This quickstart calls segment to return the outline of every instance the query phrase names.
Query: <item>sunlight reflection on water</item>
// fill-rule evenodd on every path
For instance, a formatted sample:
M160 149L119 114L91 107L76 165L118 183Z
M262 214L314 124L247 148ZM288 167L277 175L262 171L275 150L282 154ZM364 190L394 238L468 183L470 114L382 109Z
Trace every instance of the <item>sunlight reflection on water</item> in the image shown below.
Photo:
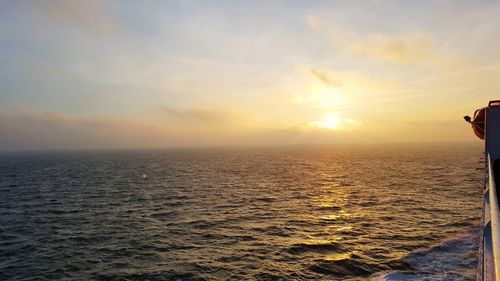
M472 280L475 271L477 247L475 225L480 215L482 170L477 170L482 149L470 146L429 146L425 147L333 148L284 148L187 150L167 151L29 154L5 155L0 158L0 244L0 279L5 280L14 276L21 280L36 276L52 279L64 278L70 280L94 279L99 280L183 279L187 280L252 278L260 280L293 279L319 279L342 280L350 278L366 279L397 274L404 280L440 280L445 276L452 276L453 280ZM459 233L458 240L447 244L446 261L432 251L422 256L413 252L441 243ZM448 264L454 259L464 260L454 266L418 269L431 258L436 263Z

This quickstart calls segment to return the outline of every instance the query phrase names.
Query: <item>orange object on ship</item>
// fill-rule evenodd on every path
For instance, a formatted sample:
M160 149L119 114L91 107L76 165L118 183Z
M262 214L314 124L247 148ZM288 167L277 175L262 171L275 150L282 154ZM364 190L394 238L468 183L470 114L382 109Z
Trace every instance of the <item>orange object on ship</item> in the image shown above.
M474 132L476 136L483 140L484 140L485 134L485 126L486 110L487 108L496 107L500 106L500 100L489 101L488 107L486 107L476 110L472 119L470 117L466 116L464 117L467 122L471 123Z
M471 124L474 132L476 136L483 140L485 135L484 133L485 121L485 117L486 107L482 108L475 111L473 119L471 120Z

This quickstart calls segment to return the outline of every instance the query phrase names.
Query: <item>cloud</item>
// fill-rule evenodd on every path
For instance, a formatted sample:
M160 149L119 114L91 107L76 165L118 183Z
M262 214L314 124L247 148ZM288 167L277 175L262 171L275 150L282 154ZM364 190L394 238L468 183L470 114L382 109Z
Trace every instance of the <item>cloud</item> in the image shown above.
M169 140L169 134L157 127L140 122L122 119L102 118L92 118L70 117L59 113L49 112L19 112L15 113L0 113L0 149L5 150L46 149L85 149L108 148L149 147L161 146L162 143ZM172 139L171 141L174 145L178 140Z
M433 40L431 36L421 33L404 36L383 36L379 35L371 36L367 39L354 43L352 47L355 52L378 60L401 64L429 62L434 59L438 59L438 56L435 52L433 44Z
M415 122L400 120L391 120L395 124L373 123L369 124L369 130L342 130L342 132L308 126L275 126L271 125L250 127L243 130L234 130L226 128L214 127L215 131L195 130L191 131L179 130L182 124L177 127L163 126L146 122L135 121L128 119L122 119L99 117L75 117L52 112L19 112L17 113L0 113L0 150L63 150L86 149L138 149L149 148L225 146L230 145L285 145L308 144L342 144L357 143L410 141L408 142L450 140L449 136L453 136L455 140L470 140L469 135L463 133L463 122L448 121L444 122L428 123L421 120ZM355 122L356 127L361 124L347 118L344 122ZM391 138L383 137L384 133L390 134Z
M229 127L236 127L249 122L244 122L244 117L228 109L216 108L192 108L181 110L176 109L164 106L160 106L160 110L166 119L172 123L182 126L189 126L198 128L202 127L207 128L211 128L215 130L222 127L226 128Z
M384 78L380 78L373 75L367 75L358 71L342 71L319 68L307 65L309 66L302 66L303 71L312 78L324 85L327 89L339 91L344 95L352 97L362 94L373 93L377 93L400 92L399 81ZM313 94L318 94L318 89L312 89Z
M42 1L39 3L39 11L58 23L65 24L99 33L106 33L112 31L115 26L109 14L106 13L105 1L89 0L85 1L69 0L54 0L50 1Z
M163 107L161 109L165 119L142 121L123 118L97 117L84 117L72 116L54 112L18 112L0 113L0 150L27 150L80 149L117 149L140 148L157 148L187 146L205 146L247 143L256 132L263 129L250 124L241 123L243 118L234 113L220 109L197 109L179 110Z
M342 85L341 82L333 79L330 74L315 68L309 67L307 69L309 73L310 74L325 84L325 85L335 87L339 87Z
M348 134L343 136L341 141L333 131L312 128L308 126L279 126L271 124L261 125L243 125L219 126L220 122L231 116L222 114L223 118L203 119L208 116L219 116L220 113L215 113L210 110L198 110L177 111L167 110L168 119L172 121L177 120L176 124L170 122L155 124L151 122L103 117L77 117L54 112L22 112L0 113L0 150L63 150L86 149L139 149L143 148L196 147L232 145L278 145L320 143L329 143L348 140L352 140ZM184 123L186 120L197 123L210 124L210 126L200 128Z
M399 64L423 64L450 63L451 59L438 53L436 47L433 37L429 34L420 31L400 34L401 35L371 34L365 34L342 26L334 21L326 21L316 16L310 15L306 17L306 24L309 28L329 41L337 50L344 51L352 55L360 55L378 61Z

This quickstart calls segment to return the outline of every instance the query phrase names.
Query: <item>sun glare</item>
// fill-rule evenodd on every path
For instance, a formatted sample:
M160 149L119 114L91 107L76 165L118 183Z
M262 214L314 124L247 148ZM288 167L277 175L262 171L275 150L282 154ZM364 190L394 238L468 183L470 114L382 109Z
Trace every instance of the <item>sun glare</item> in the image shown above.
M311 121L311 125L315 127L335 130L333 129L338 129L340 121L339 114L337 113L330 113L321 120Z

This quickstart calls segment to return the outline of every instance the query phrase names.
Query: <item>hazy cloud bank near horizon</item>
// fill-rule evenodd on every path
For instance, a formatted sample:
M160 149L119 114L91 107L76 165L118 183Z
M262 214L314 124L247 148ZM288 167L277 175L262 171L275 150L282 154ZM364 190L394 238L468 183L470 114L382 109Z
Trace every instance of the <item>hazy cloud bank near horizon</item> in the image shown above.
M414 143L443 142L445 136L461 136L460 127L453 121L443 121L433 126L421 121L409 121L398 124L400 128L398 136L391 141L386 138L378 139L377 130L378 126L374 125L372 130L335 131L307 126L301 127L250 127L244 130L237 124L229 124L224 120L215 119L209 120L190 120L186 128L186 123L178 122L178 117L170 117L164 120L166 125L151 124L128 119L71 117L52 112L26 113L0 113L0 151L37 150L114 149L142 149L149 148L230 146L241 145L287 145L310 144L369 144L389 142ZM430 138L425 135L415 138L414 133L415 128L420 131L434 131L437 135ZM458 137L455 141L464 141ZM440 128L447 127L446 131Z

